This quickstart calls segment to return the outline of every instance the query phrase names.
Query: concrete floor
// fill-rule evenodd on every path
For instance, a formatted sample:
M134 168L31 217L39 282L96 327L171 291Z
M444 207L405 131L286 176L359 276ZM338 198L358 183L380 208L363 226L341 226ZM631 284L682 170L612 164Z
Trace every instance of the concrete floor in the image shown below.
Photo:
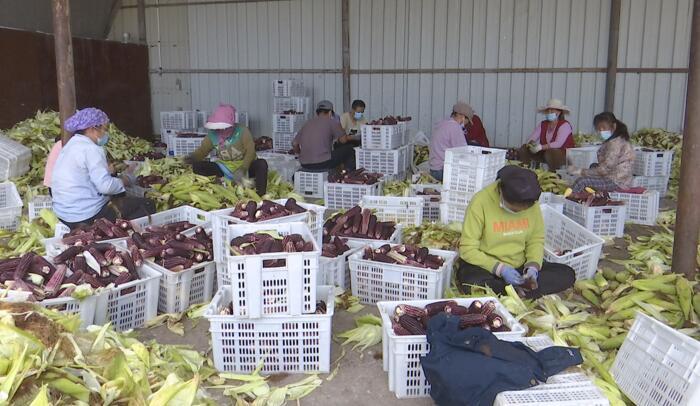
M340 362L341 364L335 377L330 381L325 381L328 374L320 375L324 380L323 384L308 396L300 400L299 404L305 406L348 406L377 405L390 406L394 405L411 406L433 405L431 398L415 399L397 399L395 395L388 390L388 378L382 367L382 346L379 344L369 348L362 354L350 350L350 346L346 347L346 354ZM199 351L210 351L210 336L206 319L200 319L193 329L187 320L185 337L176 336L164 326L138 331L139 337L146 340L153 339L165 344L187 344ZM362 311L354 315L337 309L333 319L333 335L354 328L354 317L368 313L379 315L376 306L366 305ZM606 258L622 259L627 257L625 240L620 238L611 241L605 245L603 251ZM654 228L629 224L624 231L633 237L653 234ZM304 379L302 375L293 375L284 377L275 377L272 386L281 386ZM335 340L332 344L331 363L331 371L335 365L334 361L342 354L341 345ZM221 392L211 391L211 395L221 404L232 404L231 398L223 396ZM599 266L620 269L620 266L603 259ZM662 211L672 208L673 203L666 200L662 202Z

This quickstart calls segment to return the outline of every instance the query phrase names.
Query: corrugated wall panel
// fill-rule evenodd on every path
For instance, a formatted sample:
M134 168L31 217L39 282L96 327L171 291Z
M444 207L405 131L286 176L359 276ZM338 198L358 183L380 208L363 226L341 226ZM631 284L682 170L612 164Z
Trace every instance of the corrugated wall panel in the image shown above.
M433 123L448 114L454 100L468 100L483 119L492 142L500 147L521 143L540 119L535 110L551 96L562 98L573 110L570 120L580 131L591 131L592 116L603 109L610 0L350 0L350 57L353 73L351 77L351 99L360 98L368 103L367 115L406 114L414 117L414 126L430 134ZM207 4L146 9L152 69L341 69L340 0L291 0L244 3ZM250 112L256 134L271 133L269 83L273 78L302 77L318 102L322 97L342 105L342 79L339 73L304 74L204 73L153 74L154 112L182 106L209 109L225 99ZM691 0L623 0L620 33L619 68L687 68L688 56ZM617 79L615 113L633 129L651 125L680 130L684 114L686 73L619 73ZM599 72L544 72L402 73L402 69L510 69L593 68ZM110 38L121 40L123 31L136 38L136 11L132 7L119 11ZM368 73L384 69L399 70L393 73Z
M468 68L475 69L605 67L609 5L605 0L566 1L544 0L517 1L513 0L398 0L382 2L355 0L351 2L351 69L417 69ZM368 114L373 117L389 114L407 114L413 116L419 128L428 133L435 121L449 114L452 104L458 99L468 100L485 122L490 138L498 146L516 145L531 131L537 121L536 107L553 95L563 99L575 109L571 118L575 127L582 118L582 129L589 130L592 114L602 108L605 76L597 73L454 73L400 74L354 74L351 81L352 98L361 98L368 102Z
M620 33L619 64L620 68L687 68L689 55L692 2L688 0L623 0ZM682 130L685 104L687 73L624 73L617 76L615 112L633 128L654 127L662 127L678 131Z

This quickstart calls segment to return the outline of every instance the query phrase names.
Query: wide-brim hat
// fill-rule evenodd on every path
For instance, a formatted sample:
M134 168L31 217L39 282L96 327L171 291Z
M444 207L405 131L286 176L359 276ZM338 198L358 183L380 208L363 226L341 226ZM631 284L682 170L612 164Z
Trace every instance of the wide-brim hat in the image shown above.
M547 104L544 106L540 106L538 109L539 112L543 112L545 110L550 109L554 109L561 110L565 112L565 114L569 114L570 112L570 108L564 104L561 100L553 98L548 100Z

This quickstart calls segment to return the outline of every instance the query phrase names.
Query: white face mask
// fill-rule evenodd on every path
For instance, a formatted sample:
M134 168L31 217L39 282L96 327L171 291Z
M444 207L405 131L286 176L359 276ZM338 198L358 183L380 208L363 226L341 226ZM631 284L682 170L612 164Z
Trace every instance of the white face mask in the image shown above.
M549 113L545 114L545 119L548 121L555 121L558 119L559 115L556 113Z
M508 213L513 214L518 214L516 213L518 212L514 211L506 206L502 198L501 197L499 205L502 209Z
M608 130L601 130L603 131L599 131L599 136L604 140L608 140L612 135L613 134L612 131Z

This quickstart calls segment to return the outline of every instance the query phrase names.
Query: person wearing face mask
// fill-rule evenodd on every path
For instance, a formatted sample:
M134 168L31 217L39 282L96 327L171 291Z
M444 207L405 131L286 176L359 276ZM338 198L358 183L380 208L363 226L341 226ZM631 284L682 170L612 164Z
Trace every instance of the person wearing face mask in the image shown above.
M612 112L604 112L595 116L593 121L597 132L604 141L597 153L598 164L592 164L590 168L577 168L573 166L568 166L567 171L574 176L579 176L572 185L572 192L577 193L583 192L588 187L600 192L607 192L628 189L632 186L633 170L635 155L634 149L629 140L630 136L626 125L615 117Z
M354 137L359 137L359 133L362 125L365 125L368 121L364 116L366 105L364 101L358 99L353 101L351 107L351 111L343 113L340 118L341 126L346 133Z
M50 178L50 185L52 193L53 209L59 219L71 229L90 224L100 217L113 221L118 218L133 219L155 213L155 204L149 199L124 196L125 187L136 183L133 168L129 168L121 177L111 176L104 147L109 141L108 127L109 119L103 111L95 108L87 108L78 111L65 121L64 127L67 131L74 134L58 154Z
M340 124L333 119L333 104L327 100L322 100L317 105L315 117L307 121L297 133L293 141L293 148L299 152L299 161L303 169L310 171L324 171L337 168L342 164L346 170L355 170L355 152L353 146L349 144L353 139L346 134Z
M534 130L530 136L528 143L522 146L519 152L521 161L528 164L533 161L546 163L550 171L555 171L562 167L566 161L566 149L575 147L573 135L573 129L570 123L565 119L565 115L570 113L570 109L561 100L555 99L550 99L546 105L537 109L540 113L544 114L545 118Z
M431 138L429 152L429 163L431 176L441 181L443 180L445 155L445 151L450 148L460 147L469 145L464 134L465 127L470 121L474 114L472 107L464 102L458 101L453 107L450 117L435 124Z
M530 299L563 291L574 285L575 273L571 267L562 264L548 263L543 260L545 232L543 219L538 200L542 192L536 175L533 171L513 165L507 165L498 172L497 181L478 192L471 201L466 211L459 248L460 264L457 275L458 287L464 293L470 293L469 285L487 286L502 295L507 284L521 288Z
M268 166L265 160L257 158L254 141L250 130L245 126L235 121L236 109L231 105L221 103L208 118L205 127L209 131L197 150L185 159L191 164L195 173L204 176L224 177L237 183L241 181L246 175L255 180L256 192L261 196L266 193ZM218 159L215 163L204 159L214 150Z

